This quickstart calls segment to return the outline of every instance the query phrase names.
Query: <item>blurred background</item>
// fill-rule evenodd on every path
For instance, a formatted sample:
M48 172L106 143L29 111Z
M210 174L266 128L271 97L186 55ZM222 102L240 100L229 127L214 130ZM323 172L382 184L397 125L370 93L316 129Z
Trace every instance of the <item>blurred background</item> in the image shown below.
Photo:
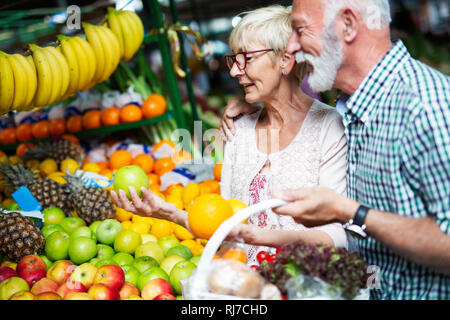
M239 14L256 8L273 4L291 5L292 1L254 0L159 0L165 23L172 24L174 19L201 33L208 41L202 45L202 51L209 54L204 58L198 58L193 52L193 36L183 32L184 48L192 78L192 84L198 106L204 110L211 110L219 116L230 97L241 94L237 80L230 78L222 56L229 53L228 44L228 36ZM148 8L149 2L154 0L101 0L97 1L81 0L68 1L64 0L45 1L29 0L1 0L0 5L0 49L8 53L23 52L27 49L27 44L32 42L41 45L46 45L53 42L57 34L62 33L70 35L76 34L77 30L69 29L67 22L73 12L79 8L82 21L98 24L105 15L108 6L135 11L140 15L147 31L153 27ZM392 39L402 39L414 57L448 75L450 74L450 20L448 0L390 0L393 19ZM157 45L146 46L146 56L153 70L162 77L161 57ZM188 95L184 79L179 78L179 89L184 103L188 104ZM320 97L326 102L333 105L337 92L329 92Z

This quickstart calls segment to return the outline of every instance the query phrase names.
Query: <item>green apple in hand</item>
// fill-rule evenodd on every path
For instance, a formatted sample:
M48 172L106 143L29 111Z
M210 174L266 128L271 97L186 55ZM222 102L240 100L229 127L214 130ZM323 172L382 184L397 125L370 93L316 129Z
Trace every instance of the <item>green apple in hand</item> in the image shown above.
M111 245L113 244L116 238L120 233L123 229L123 228L119 221L118 221L114 219L105 219L105 220L101 222L96 231L97 239L99 242L104 244Z

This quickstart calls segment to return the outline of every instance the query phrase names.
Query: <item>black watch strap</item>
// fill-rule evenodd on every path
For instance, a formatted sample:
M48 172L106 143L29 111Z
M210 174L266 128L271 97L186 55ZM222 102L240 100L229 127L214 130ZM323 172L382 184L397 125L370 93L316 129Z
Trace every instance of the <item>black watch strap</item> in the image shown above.
M367 207L363 205L360 205L360 206L357 210L355 215L353 219L353 224L360 226L360 227L364 225L365 219L367 215L370 208Z

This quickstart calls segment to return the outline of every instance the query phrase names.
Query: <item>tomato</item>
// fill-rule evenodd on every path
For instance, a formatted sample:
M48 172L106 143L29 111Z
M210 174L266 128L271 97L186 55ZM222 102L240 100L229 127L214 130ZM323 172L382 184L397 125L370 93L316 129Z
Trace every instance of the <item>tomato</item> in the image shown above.
M261 268L257 265L251 265L250 268L255 270L259 270Z
M276 261L277 254L271 254L273 255L268 255L267 259L266 260L266 261L271 263Z
M269 254L267 252L263 251L259 251L257 254L256 259L260 265L263 261L267 261L267 260L269 256Z

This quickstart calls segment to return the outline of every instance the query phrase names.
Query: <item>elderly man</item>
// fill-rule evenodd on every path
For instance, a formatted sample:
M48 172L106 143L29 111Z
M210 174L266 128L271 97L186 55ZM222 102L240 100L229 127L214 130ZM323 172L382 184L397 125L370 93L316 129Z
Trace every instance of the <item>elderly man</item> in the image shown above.
M287 50L296 55L297 61L306 61L309 65L309 84L314 91L321 92L334 88L340 89L343 93L337 104L337 109L342 115L348 141L347 164L347 198L326 188L308 188L275 192L274 196L290 201L288 205L275 209L277 213L293 216L296 221L310 227L334 221L342 222L350 232L357 235L359 251L368 263L378 267L379 286L371 291L371 299L450 299L450 78L412 58L401 41L392 43L390 39L390 8L387 0L294 0L292 14L292 33ZM230 138L233 130L232 118L241 113L251 112L252 107L234 101L227 107L222 124L222 130Z

